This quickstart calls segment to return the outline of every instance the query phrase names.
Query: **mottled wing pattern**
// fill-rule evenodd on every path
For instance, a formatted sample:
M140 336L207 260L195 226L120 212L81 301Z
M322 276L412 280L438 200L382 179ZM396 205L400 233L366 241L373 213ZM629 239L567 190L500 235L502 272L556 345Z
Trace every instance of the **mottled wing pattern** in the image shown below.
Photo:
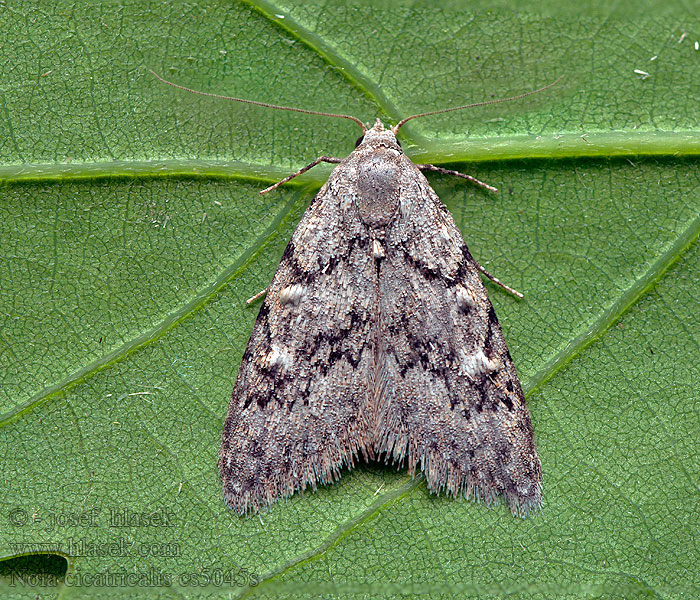
M356 150L336 168L302 219L286 251L262 307L240 367L223 434L220 467L226 501L241 514L299 490L338 478L341 467L351 465L357 456L383 455L387 461L407 462L410 471L424 470L430 490L477 497L491 503L502 494L515 514L523 515L541 505L541 471L528 410L496 316L474 262L451 216L416 166L403 154L392 131L384 129L379 119L358 143Z
M502 494L515 514L523 514L541 505L541 468L535 447L529 412L497 319L481 280L479 272L452 218L422 174L411 164L402 169L401 198L398 213L386 230L385 257L380 267L379 284L378 351L382 389L373 439L376 453L386 453L386 460L407 461L410 473L418 466L425 472L429 490L457 495L463 494L491 502Z
M239 513L254 510L303 488L336 479L343 465L351 465L358 454L373 455L369 435L375 418L368 387L374 365L375 345L372 326L376 321L376 268L369 249L370 241L366 226L359 220L337 174L342 162L307 209L283 256L262 307L241 364L224 428L219 464L226 502Z

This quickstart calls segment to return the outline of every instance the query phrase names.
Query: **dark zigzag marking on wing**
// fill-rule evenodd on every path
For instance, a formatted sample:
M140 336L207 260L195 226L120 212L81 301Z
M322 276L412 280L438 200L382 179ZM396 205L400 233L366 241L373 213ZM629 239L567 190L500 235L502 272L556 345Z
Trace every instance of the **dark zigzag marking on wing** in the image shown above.
M457 271L453 277L449 277L443 274L437 269L431 268L412 256L410 250L406 247L406 243L403 242L397 246L401 250L405 262L414 270L422 274L426 280L431 281L438 279L444 281L448 288L452 288L459 283L465 280L467 274L475 270L475 262L468 249L466 244L462 243L461 247L462 255L462 259L459 263Z
M350 322L348 326L333 332L325 331L320 331L313 336L308 343L300 347L300 351L311 360L318 351L324 342L328 343L331 349L328 357L327 362L313 362L320 371L325 376L330 368L336 364L341 358L345 358L353 368L357 368L362 356L363 352L370 339L365 340L359 349L353 348L342 350L337 347L348 337L348 334L360 324L367 323L372 317L368 314L365 318L353 309L348 313L350 316ZM353 356L355 350L357 350L356 356Z
M350 311L350 326L333 333L327 332L320 332L298 349L311 360L323 342L328 342L332 348L327 363L315 363L325 377L331 367L343 357L356 369L366 345L362 345L356 358L352 348L342 351L335 347L346 338L349 332L360 323L366 322L370 317L364 318L354 311ZM245 409L255 400L262 409L270 402L277 400L281 407L287 399L284 394L287 378L279 364L266 367L258 365L258 371L271 383L269 393L256 393L256 388L251 388L244 404ZM291 271L290 282L310 285L321 271L327 276L331 275L337 266L345 257L331 256L327 264L318 263L317 270L309 270L301 266L297 260L295 243L291 240L285 249L280 264L287 264ZM254 330L262 333L265 337L265 347L269 347L271 343L269 320L270 303L275 300L268 297L260 310ZM357 236L350 239L348 245L348 257L356 248L365 249L369 246L369 236ZM305 386L298 388L301 398L292 398L287 407L290 411L297 399L302 399L304 404L308 404L308 379ZM250 344L243 355L242 366L250 361L253 348Z
M428 363L427 353L421 351L429 348L428 342L422 338L409 333L408 326L408 319L402 314L399 325L392 324L389 329L395 336L400 329L408 340L413 354L412 358L404 362L400 362L393 349L387 349L392 351L399 365L399 372L403 378L408 370L416 367L419 363L424 370L428 370L442 378L447 388L452 410L461 401L449 384L449 379L446 375L452 368L448 365L433 365ZM466 244L462 244L462 251L463 259L454 278L449 278L441 275L438 270L427 267L411 255L403 243L400 247L403 252L404 260L429 281L440 278L450 288L464 280L465 274L473 270L473 258L469 252ZM471 385L479 392L480 402L473 404L477 412L482 412L487 402L487 388L493 388L495 399L489 403L489 410L493 410L500 400L509 411L513 411L513 403L507 394L494 385L487 374L483 374ZM488 357L491 353L494 333L500 326L494 309L489 300L488 320L484 345L485 353ZM448 357L451 364L454 360L454 353L450 347ZM509 351L506 346L506 357L512 362ZM507 391L512 391L512 384L509 380ZM465 409L462 414L468 419L468 414Z
M327 263L321 263L321 257L317 255L317 264L314 265L315 268L310 270L300 265L296 255L297 250L294 241L290 241L284 252L280 263L281 265L287 263L291 268L290 282L295 283L310 284L320 272L327 276L331 275L339 264L346 261L349 256L354 252L355 248L366 249L369 247L369 236L357 236L350 238L348 242L347 255L340 256L336 255L330 255Z
M387 353L392 353L399 367L398 371L403 379L408 371L419 366L425 371L432 373L441 379L446 386L451 409L455 410L456 406L464 402L465 398L461 397L451 386L449 374L458 367L456 364L454 350L449 347L443 364L433 364L428 359L429 341L423 338L410 333L408 326L408 317L403 313L399 319L398 323L392 323L387 329L392 336L401 335L405 337L413 354L406 360L400 361L394 348L389 345L386 349ZM467 404L461 412L466 421L470 418L469 410L472 406L478 413L482 412L487 401L489 388L496 390L496 403L501 395L487 375L483 374L476 379L472 379L469 386L478 392L479 400L472 404Z

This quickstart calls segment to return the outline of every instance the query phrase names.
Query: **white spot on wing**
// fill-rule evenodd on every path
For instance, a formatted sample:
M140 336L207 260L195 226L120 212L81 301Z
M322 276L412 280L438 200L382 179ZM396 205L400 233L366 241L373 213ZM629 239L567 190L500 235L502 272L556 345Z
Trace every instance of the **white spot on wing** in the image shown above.
M484 374L494 372L501 368L502 365L499 359L490 359L484 354L483 350L479 349L473 354L466 354L463 350L461 356L460 373L472 378Z
M292 353L286 348L275 345L273 345L264 362L266 362L269 369L276 366L284 370L288 370L292 366L293 360Z
M444 241L448 241L452 238L451 237L450 233L446 225L444 223L440 225L440 236Z
M465 287L461 285L456 285L456 296L458 305L460 309L465 310L472 308L477 305L477 297L474 291L470 290Z
M306 290L304 286L300 284L293 284L282 289L280 293L280 304L288 304L297 305L304 298Z

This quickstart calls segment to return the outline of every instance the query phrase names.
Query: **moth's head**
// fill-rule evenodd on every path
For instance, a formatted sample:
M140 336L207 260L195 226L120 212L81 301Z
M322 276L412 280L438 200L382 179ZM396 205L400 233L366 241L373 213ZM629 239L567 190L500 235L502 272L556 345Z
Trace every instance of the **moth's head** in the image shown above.
M375 149L382 147L402 152L401 147L394 133L391 129L386 129L378 117L374 126L367 130L356 142L356 148L365 147Z

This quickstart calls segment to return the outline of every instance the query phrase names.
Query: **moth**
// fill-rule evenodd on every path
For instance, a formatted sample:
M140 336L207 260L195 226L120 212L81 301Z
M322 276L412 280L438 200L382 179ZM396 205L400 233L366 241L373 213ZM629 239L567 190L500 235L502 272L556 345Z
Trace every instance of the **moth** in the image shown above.
M452 217L421 171L432 170L458 175L494 192L494 188L472 177L430 165L415 165L403 152L396 135L400 127L413 118L518 98L543 91L554 84L514 97L414 115L387 129L379 119L370 129L355 117L284 107L226 97L230 99L282 109L351 119L364 131L353 152L343 159L324 156L260 193L267 192L323 161L338 164L308 207L285 250L266 295L241 363L225 422L219 456L219 467L226 503L239 514L257 510L283 497L339 479L342 468L352 468L359 457L407 466L409 473L423 472L430 491L479 499L489 504L503 497L515 515L524 515L542 505L541 468L525 398L497 318L481 279L481 273L516 294L489 274L472 257Z

